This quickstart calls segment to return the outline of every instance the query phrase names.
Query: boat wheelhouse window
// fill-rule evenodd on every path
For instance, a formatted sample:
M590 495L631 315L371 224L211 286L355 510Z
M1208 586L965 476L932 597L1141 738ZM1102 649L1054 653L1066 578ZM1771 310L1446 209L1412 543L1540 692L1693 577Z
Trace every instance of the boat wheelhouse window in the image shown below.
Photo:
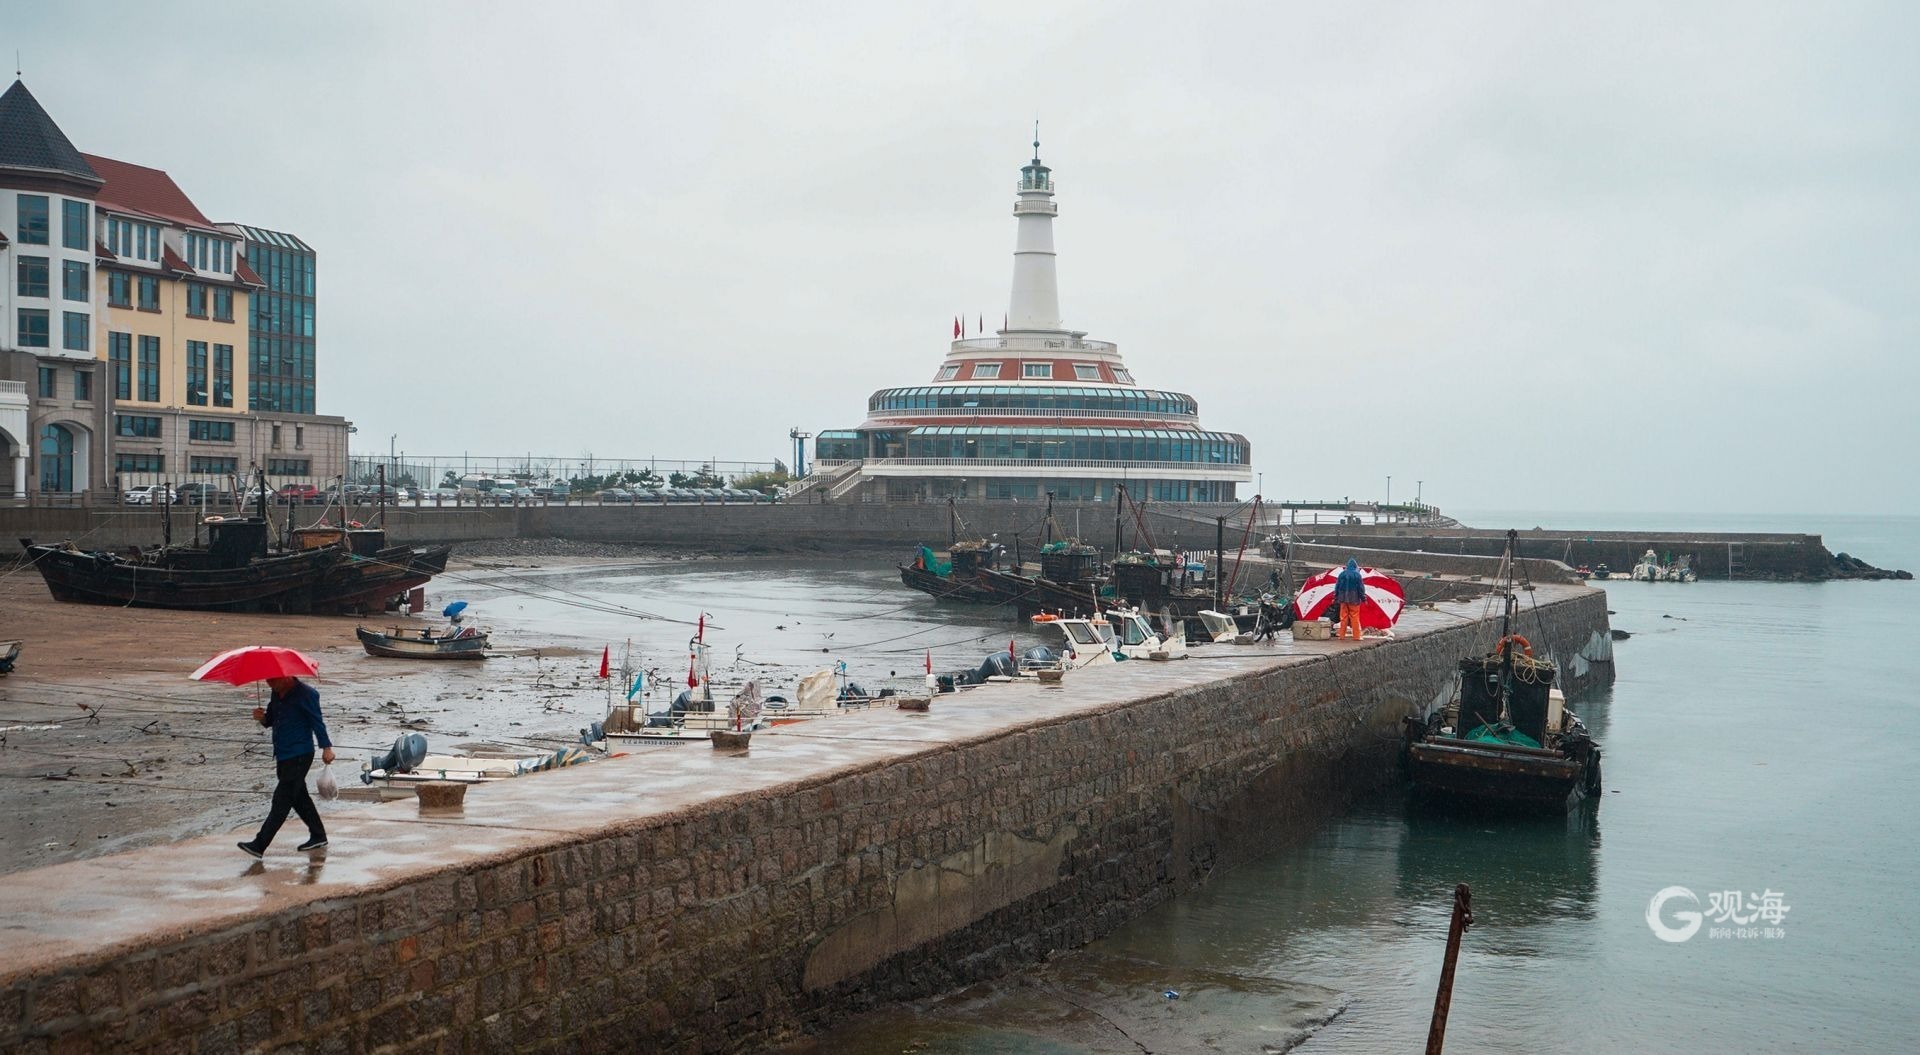
M1140 645L1145 643L1147 635L1143 620L1136 616L1122 617L1120 624L1123 643L1127 645Z
M1082 622L1064 622L1063 627L1076 644L1087 645L1095 645L1100 644L1100 639L1091 626Z
M938 380L945 381L954 379L957 375L960 367L956 364L944 366L939 373Z
M1001 363L975 363L971 376L975 379L997 379L1000 373Z
M1083 381L1095 381L1100 379L1097 364L1077 363L1074 366L1075 379Z

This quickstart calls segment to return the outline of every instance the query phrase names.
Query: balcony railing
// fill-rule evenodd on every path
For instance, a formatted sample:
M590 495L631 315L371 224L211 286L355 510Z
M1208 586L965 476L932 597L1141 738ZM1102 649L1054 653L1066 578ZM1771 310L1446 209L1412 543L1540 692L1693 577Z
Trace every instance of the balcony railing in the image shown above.
M1017 418L1074 419L1161 420L1198 423L1198 413L1108 410L964 407L869 410L868 421L893 421L898 419L928 417L955 418Z
M25 381L0 380L0 396L7 395L19 395L24 397L27 390Z
M892 468L947 468L962 470L973 467L1012 468L1031 468L1037 470L1052 470L1064 468L1101 470L1111 472L1120 472L1130 469L1160 471L1241 471L1250 473L1250 468L1244 463L1164 461L1028 458L872 458L861 460L863 469L870 471Z
M1022 337L1018 338L982 338L951 341L952 350L958 352L1001 351L1032 352L1081 352L1093 354L1117 354L1117 345L1112 342L1071 338L1043 338Z

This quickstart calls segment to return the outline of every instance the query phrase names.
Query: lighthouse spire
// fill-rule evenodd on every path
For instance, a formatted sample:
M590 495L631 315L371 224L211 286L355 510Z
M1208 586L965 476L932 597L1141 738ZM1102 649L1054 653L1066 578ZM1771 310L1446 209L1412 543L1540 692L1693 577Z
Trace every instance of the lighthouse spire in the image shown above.
M1062 332L1057 289L1056 262L1051 222L1057 213L1050 170L1040 159L1039 124L1036 119L1032 161L1022 168L1013 212L1018 221L1013 279L1007 327L1010 332Z

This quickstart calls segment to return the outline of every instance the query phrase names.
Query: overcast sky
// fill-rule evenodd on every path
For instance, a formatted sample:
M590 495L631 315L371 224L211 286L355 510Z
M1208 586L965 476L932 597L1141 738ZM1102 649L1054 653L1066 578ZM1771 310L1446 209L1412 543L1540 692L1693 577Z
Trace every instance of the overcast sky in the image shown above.
M1920 278L1920 20L1911 4L1466 5L874 4L47 4L12 7L0 28L6 56L19 49L27 83L80 149L166 169L209 216L293 231L319 249L319 410L355 420L359 448L408 452L787 459L787 428L851 428L873 389L930 380L958 312L1000 320L1011 280L1013 186L1037 115L1058 186L1059 295L1068 324L1119 344L1140 383L1193 393L1207 428L1247 434L1268 494L1286 497L1413 495L1451 507L1639 510L1920 512L1916 280Z

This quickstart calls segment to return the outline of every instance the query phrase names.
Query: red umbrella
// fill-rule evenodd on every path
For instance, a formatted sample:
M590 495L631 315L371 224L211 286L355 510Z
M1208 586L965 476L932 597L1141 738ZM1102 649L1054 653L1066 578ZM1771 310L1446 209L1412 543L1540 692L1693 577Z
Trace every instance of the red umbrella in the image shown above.
M1365 628L1386 629L1396 622L1404 606L1404 591L1395 579L1375 569L1362 567L1360 571L1367 599L1360 607L1360 623ZM1299 618L1311 620L1322 616L1334 601L1338 568L1307 578L1294 604Z
M317 664L307 656L293 649L273 646L247 646L218 654L189 676L193 680L216 681L239 685L275 678L318 674Z

